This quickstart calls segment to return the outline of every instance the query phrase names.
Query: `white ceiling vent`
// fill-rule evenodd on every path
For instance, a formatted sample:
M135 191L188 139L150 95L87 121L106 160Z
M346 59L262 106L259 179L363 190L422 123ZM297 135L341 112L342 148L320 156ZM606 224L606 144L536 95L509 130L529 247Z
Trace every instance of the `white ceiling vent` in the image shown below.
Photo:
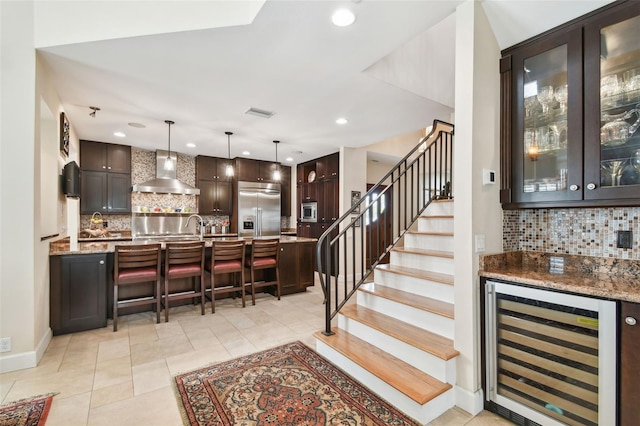
M250 107L249 109L245 111L245 114L248 114L258 116L264 118L269 118L275 114L275 113L270 111L258 109L259 108Z

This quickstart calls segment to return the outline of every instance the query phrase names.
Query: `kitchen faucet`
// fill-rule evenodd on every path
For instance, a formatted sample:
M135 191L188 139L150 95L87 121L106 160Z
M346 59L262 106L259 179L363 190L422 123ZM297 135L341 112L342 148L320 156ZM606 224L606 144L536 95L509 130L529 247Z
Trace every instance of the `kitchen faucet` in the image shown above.
M191 218L196 217L200 222L200 241L203 241L204 235L204 222L201 216L197 214L193 214L188 217L184 227L187 228L190 222Z

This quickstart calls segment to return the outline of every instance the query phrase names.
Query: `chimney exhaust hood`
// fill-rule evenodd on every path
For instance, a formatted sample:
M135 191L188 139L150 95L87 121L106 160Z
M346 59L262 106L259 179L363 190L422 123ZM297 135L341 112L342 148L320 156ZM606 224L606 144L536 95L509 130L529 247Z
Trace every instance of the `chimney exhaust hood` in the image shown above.
M200 189L191 186L177 179L176 166L168 171L164 166L168 156L173 163L177 165L177 158L176 153L163 150L156 150L156 178L133 186L132 192L155 193L180 194L189 195L200 195Z

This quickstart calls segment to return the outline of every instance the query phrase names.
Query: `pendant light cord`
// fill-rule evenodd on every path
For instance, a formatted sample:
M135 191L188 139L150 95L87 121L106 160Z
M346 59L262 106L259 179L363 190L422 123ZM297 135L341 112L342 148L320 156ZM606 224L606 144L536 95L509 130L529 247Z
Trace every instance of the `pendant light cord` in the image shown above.
M168 153L167 158L170 158L171 154L170 144L171 136L171 125L174 124L175 124L175 122L170 120L165 120L165 122L168 126Z

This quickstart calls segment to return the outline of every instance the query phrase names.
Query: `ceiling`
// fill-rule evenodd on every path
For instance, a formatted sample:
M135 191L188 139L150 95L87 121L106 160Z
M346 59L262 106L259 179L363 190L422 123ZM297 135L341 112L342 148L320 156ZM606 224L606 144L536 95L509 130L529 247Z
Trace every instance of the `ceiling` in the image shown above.
M340 146L361 147L428 126L436 118L449 120L453 111L454 83L455 9L463 0L439 0L390 1L380 0L325 1L173 1L69 2L52 0L36 2L36 36L39 57L47 68L72 125L80 139L120 143L151 150L168 148L166 119L176 121L171 130L171 150L196 155L228 156L225 131L231 131L231 157L242 156L245 149L251 152L250 158L273 160L275 155L273 140L281 140L278 149L279 161L291 156L294 164L337 151ZM552 2L486 0L482 3L501 49L606 4L601 0ZM340 6L350 7L357 15L354 25L340 29L330 22L331 13ZM271 119L244 114L251 107L275 112ZM59 24L61 18L80 23L65 31ZM345 125L336 125L335 120L343 116L350 121ZM101 108L92 119L89 115L91 105ZM127 134L123 139L113 135L116 130ZM130 127L128 123L141 123L145 128Z

